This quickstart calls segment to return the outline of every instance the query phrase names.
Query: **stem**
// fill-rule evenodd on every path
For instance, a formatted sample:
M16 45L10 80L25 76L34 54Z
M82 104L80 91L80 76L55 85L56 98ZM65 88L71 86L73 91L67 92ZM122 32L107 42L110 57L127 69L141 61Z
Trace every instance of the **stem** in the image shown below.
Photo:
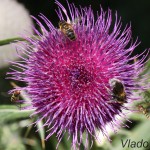
M14 38L6 39L4 40L0 40L0 46L6 45L12 43L14 43L20 41L25 41L25 39L18 37Z
M16 38L11 38L3 40L0 40L0 46L7 45L8 44L15 43L19 41L27 41L23 38L19 37L14 37ZM39 37L40 36L35 35L31 37L31 38L35 39Z

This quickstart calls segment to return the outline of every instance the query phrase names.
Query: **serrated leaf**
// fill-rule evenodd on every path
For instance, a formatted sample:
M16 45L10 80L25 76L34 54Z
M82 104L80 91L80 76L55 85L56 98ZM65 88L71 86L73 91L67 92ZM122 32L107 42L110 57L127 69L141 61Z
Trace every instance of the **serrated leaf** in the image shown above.
M1 105L0 108L0 123L2 123L15 120L18 119L24 118L28 118L29 116L32 112L33 111L25 110L19 110L16 106L8 105Z

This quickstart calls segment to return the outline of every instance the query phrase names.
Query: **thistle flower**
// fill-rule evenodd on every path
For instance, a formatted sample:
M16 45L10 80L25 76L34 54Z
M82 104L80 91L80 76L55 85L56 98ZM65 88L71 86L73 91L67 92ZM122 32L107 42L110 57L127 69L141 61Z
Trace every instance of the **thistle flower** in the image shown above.
M125 90L127 103L136 99L132 96L132 90L142 90L148 87L139 83L137 80L144 68L144 61L147 55L146 55L141 59L138 58L143 54L131 57L131 54L138 44L136 40L133 44L132 40L131 29L131 25L125 27L125 28L121 33L121 19L118 19L117 12L114 25L112 25L112 13L110 9L105 13L101 7L99 16L99 13L96 20L91 7L78 9L72 4L68 3L69 13L57 0L58 9L57 13L60 20L65 20L69 23L74 22L72 25L77 38L73 41L69 40L58 28L54 27L50 21L42 14L40 15L50 30L47 30L38 19L34 18L41 29L43 34L34 29L39 38L24 37L30 44L23 43L29 47L25 49L18 47L18 54L23 61L13 62L12 63L16 68L7 74L13 75L9 78L27 83L26 87L19 88L25 90L26 90L32 100L30 105L23 109L35 109L34 115L39 115L40 119L35 122L36 123L40 120L45 120L44 126L48 126L48 134L46 139L50 138L55 132L59 141L60 142L65 132L72 137L72 143L73 149L77 149L80 146L84 139L84 133L86 140L84 144L87 148L89 136L90 139L97 138L96 131L97 129L110 140L105 128L106 124L110 124L113 129L117 129L117 126L120 126L120 122L114 117L118 114L126 119L126 115L122 113L122 109L128 109L122 104L115 102L111 92L112 92L110 82L113 78L119 80L123 85ZM27 57L23 57L19 55L22 50ZM139 59L134 63L131 62L136 58ZM76 22L77 17L81 19L80 21ZM145 81L146 77L141 80L141 83Z

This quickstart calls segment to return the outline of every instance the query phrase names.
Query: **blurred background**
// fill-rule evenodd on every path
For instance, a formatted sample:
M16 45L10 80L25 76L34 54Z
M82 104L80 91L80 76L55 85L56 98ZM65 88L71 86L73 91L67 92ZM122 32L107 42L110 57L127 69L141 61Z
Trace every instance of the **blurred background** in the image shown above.
M27 113L26 115L19 113L18 109L15 105L11 103L10 99L11 95L8 95L8 91L12 88L10 81L5 79L6 74L9 70L9 64L10 64L7 60L15 60L17 57L15 48L11 45L0 46L0 112L0 150L41 150L45 148L41 144L41 137L45 135L34 131L38 128L34 127L30 128L25 127L34 120L29 119ZM28 34L26 31L33 33L31 26L37 26L30 16L30 15L38 17L39 13L43 14L58 28L58 19L55 10L57 7L53 0L0 0L0 40L11 38L18 37L22 34ZM138 36L141 43L136 49L133 54L134 55L140 53L146 49L150 47L150 0L143 0L145 1L137 0L125 0L127 1L119 0L114 1L110 0L74 0L76 1L67 0L71 3L74 2L76 6L80 5L83 7L91 5L93 9L96 17L96 12L100 10L100 4L104 10L112 9L113 13L118 12L118 16L122 18L123 28L128 23L132 23L133 40L135 41ZM110 150L115 149L122 150L120 138L126 139L129 137L136 140L144 139L150 142L150 135L148 134L149 130L150 123L148 119L143 115L135 115L131 115L132 124L128 123L130 129L125 128L119 131L119 134L115 135L112 134L113 143L111 144L106 141L101 144L97 144L95 141L92 150ZM45 150L52 150L56 148L57 141L54 135L45 143L46 147ZM58 149L61 150L70 150L70 141L67 141L66 137L64 137ZM58 0L65 6L67 6L66 1L64 0ZM6 111L8 107L6 106L10 106L10 111ZM139 134L141 138L136 138ZM150 148L142 148L149 150ZM150 99L150 96L147 97Z

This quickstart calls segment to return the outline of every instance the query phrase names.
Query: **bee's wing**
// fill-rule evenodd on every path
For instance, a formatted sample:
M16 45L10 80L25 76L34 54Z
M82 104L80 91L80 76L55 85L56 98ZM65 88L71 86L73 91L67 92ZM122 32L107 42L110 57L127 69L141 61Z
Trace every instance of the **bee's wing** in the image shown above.
M74 21L70 22L74 25L80 23L82 19L81 17L78 17L74 19Z

